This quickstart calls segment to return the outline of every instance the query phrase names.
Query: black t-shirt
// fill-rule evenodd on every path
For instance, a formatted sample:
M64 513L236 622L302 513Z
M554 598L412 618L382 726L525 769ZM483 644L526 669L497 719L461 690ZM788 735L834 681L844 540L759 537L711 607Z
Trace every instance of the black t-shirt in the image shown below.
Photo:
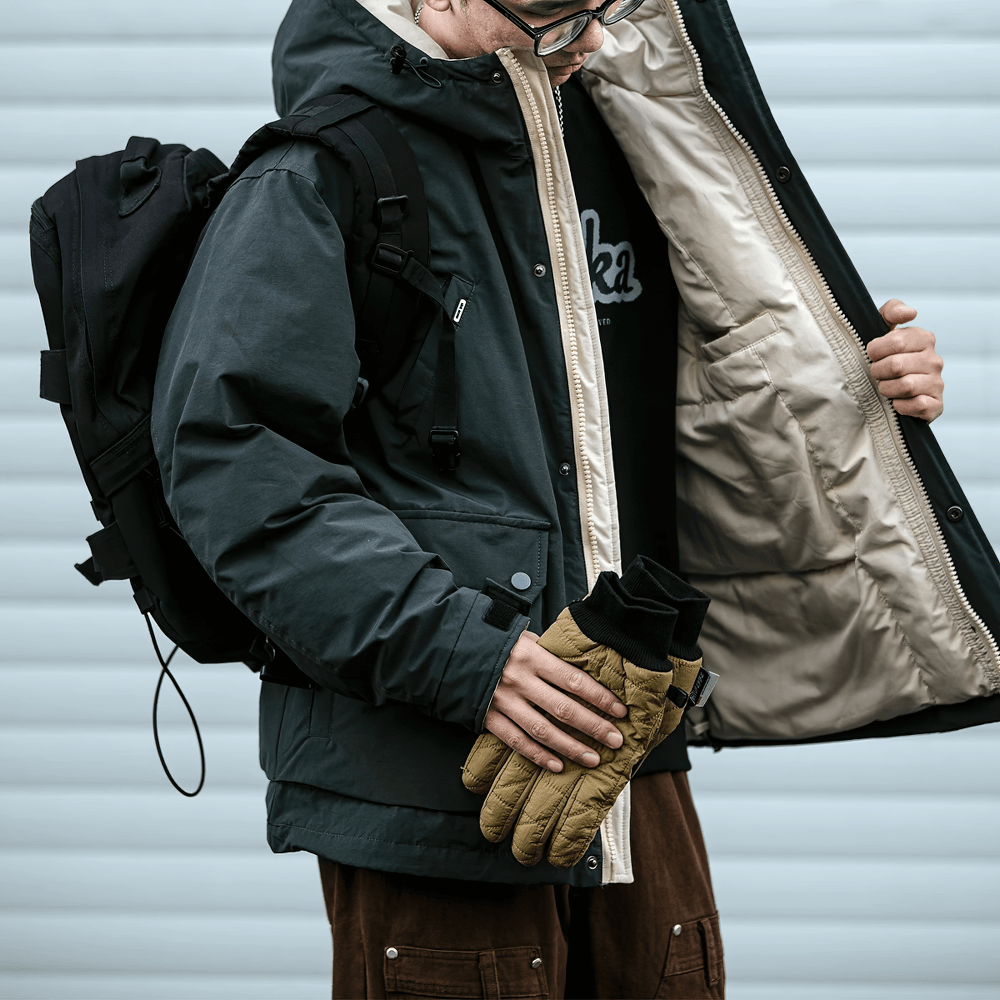
M603 353L614 459L623 568L638 554L647 555L676 573L678 567L675 484L675 417L678 291L668 261L668 244L634 178L624 156L576 75L561 87L565 140L588 256ZM643 773L689 769L683 724L644 762Z

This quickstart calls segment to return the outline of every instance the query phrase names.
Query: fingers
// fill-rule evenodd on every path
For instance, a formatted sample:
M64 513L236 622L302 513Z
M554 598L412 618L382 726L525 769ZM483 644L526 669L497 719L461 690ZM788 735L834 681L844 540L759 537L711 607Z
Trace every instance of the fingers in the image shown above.
M610 723L539 678L526 678L522 685L497 690L493 700L493 709L502 714L522 733L531 745L539 747L539 759L543 748L549 748L544 765L553 770L550 759L552 750L589 768L600 764L600 758L593 748L581 742L554 721L585 734L612 750L619 748L623 742L622 734ZM503 739L503 734L492 730Z
M867 346L867 353L872 363L891 356L924 352L934 353L936 338L932 332L919 327L907 327L895 329L881 337L873 339Z
M943 394L944 384L940 374L922 374L916 373L877 382L881 394L894 401L894 409L901 414L919 417L930 422L943 412Z
M538 637L525 633L515 645L504 668L497 691L511 688L524 692L530 684L530 679L540 677L549 683L589 703L603 712L622 719L627 715L627 710L614 694L577 667L564 661L538 644ZM543 705L544 710L549 710L547 705Z
M551 751L533 740L506 715L494 709L487 712L484 724L486 728L512 749L537 765L550 771L557 773L563 770L563 763L553 755Z
M931 422L943 413L943 404L940 398L924 395L920 395L912 398L894 400L893 406L897 413L915 417Z
M508 715L508 719L524 732L532 743L548 749L545 755L547 769L555 771L561 770L561 761L559 767L553 767L551 759L553 749L564 758L573 760L585 767L596 767L600 762L600 756L594 749L580 742L556 725L528 703L514 704L510 711L515 712L514 716ZM621 734L615 731L619 747L621 744Z
M871 368L872 376L880 381L896 379L907 376L933 376L940 379L944 366L943 359L931 348L909 352L893 352L873 361Z
M939 370L928 373L917 371L891 378L880 378L877 383L879 391L882 395L894 401L894 409L900 414L919 417L929 422L937 418L943 411L943 399L944 383ZM878 364L884 365L895 359L888 359ZM918 356L904 355L904 359ZM874 376L877 365L873 366L872 371Z
M622 746L623 735L606 719L579 702L576 698L588 702L609 715L624 717L628 712L613 694L578 668L566 662L538 645L536 636L524 635L516 644L504 668L485 721L486 728L513 749L542 767L555 772L562 770L563 762L554 756L553 751L586 767L595 767L601 760L593 748L581 742L563 727L583 733L613 750Z
M539 676L549 683L587 702L606 714L621 718L627 716L627 709L612 692L600 684L581 669L560 659L539 646L536 651L547 654L544 658L539 660L537 666Z
M916 310L897 299L892 299L885 303L880 310L881 315L892 330L898 324L911 322L916 318L918 314Z
M871 373L882 395L893 400L894 409L900 414L917 417L931 422L943 413L943 361L936 351L934 333L918 327L906 327L893 330L868 344L867 353L872 362ZM916 313L896 299L883 306L882 315L893 322L905 322Z
M466 788L479 794L486 794L499 771L511 754L510 748L491 733L483 733L477 739L462 769L462 780Z

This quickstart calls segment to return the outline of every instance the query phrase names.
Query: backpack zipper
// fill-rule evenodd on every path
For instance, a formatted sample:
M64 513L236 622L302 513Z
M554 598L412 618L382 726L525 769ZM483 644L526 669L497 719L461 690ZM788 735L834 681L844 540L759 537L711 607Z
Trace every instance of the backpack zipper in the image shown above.
M850 321L837 302L827 281L805 243L789 219L759 158L749 143L736 128L723 109L715 100L705 85L700 57L688 34L678 0L665 0L669 5L683 42L695 62L699 89L752 164L779 220L809 270L829 309L847 335L844 339L853 350L863 370L869 371L870 364L863 342ZM874 387L869 373L870 401L876 401L886 418L891 439L915 497L917 510L929 531L937 553L963 610L992 657L992 662L983 666L996 691L1000 691L1000 647L983 621L973 608L962 587L945 539L931 505L927 490L903 439L896 412Z

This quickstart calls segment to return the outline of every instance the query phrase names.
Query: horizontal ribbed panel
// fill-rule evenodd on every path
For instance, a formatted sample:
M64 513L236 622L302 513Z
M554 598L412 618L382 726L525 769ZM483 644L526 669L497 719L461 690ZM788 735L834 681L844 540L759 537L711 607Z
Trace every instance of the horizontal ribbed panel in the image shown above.
M81 45L75 42L59 44L45 43L0 45L0 100L22 100L26 85L32 101L80 102L101 101L114 94L123 102L162 101L219 101L264 104L272 102L270 72L271 40L248 43L235 42L224 47L207 40L192 44L161 44L135 43L124 48L119 44Z
M894 164L901 158L900 150L886 139L886 123L891 120L895 132L905 136L907 165L953 163L956 149L962 149L962 162L973 166L1000 163L1000 104L984 103L817 103L782 100L773 102L775 116L799 162ZM57 162L70 168L76 159L123 149L131 134L152 136L163 142L182 142L190 146L207 146L226 162L231 161L243 140L276 114L270 105L209 105L117 104L108 102L89 106L83 117L74 105L30 104L0 106L0 125L8 139L3 159L9 163Z
M0 735L0 766L6 787L78 788L82 786L159 789L164 779L154 747L150 723L135 726L95 727L84 724L52 726L5 725ZM263 793L265 781L258 763L256 725L221 726L201 724L210 783L216 788L254 788ZM189 726L160 724L160 739L165 757L177 782L190 789L197 785L199 760L195 735ZM150 668L154 682L156 669Z
M800 792L708 791L698 774L707 751L693 752L692 784L710 855L752 855L775 857L854 858L1000 859L1000 839L991 834L1000 819L1000 801L996 796L955 794L947 783L943 788L929 784L911 794L897 792L864 794L855 788L846 793L830 793L812 789ZM842 765L835 748L830 748L824 770ZM761 768L766 768L765 750L742 750L737 752L757 755Z
M115 970L125 972L264 974L322 974L328 970L330 959L330 931L315 917L268 913L266 938L262 937L260 918L257 914L156 914L131 913L114 915L92 910L80 913L38 912L11 909L0 913L0 967L13 972L29 969L56 972Z
M943 990L941 983L932 984L911 982L889 984L855 983L817 984L813 982L754 982L739 980L727 992L728 1000L941 1000L945 994L949 1000L997 1000L996 987L989 985L972 985L949 982Z
M1000 923L993 922L937 920L929 903L927 911L905 921L850 919L842 921L801 919L789 920L722 918L727 964L747 979L837 982L865 981L895 985L902 983L937 983L941 998L950 997L951 982L984 983L996 978L996 955L993 943L1000 932Z
M26 92L33 101L78 102L103 101L111 94L123 102L203 100L240 103L270 101L270 41L247 42L236 39L224 47L207 40L196 43L137 41L125 48L116 43L37 42L0 44L0 100L20 101ZM1000 59L1000 41L926 42L870 41L837 41L792 48L781 42L750 42L749 51L764 90L774 100L881 98L906 100L973 99L1000 98L1000 84L991 65Z
M271 100L261 100L259 104L238 104L201 102L185 104L120 104L112 99L87 106L85 113L72 104L0 104L0 127L7 136L1 159L9 164L56 163L67 173L79 159L124 149L131 135L150 136L164 143L182 143L192 148L207 147L226 163L231 162L245 139L265 123L276 118Z
M262 845L253 851L105 851L0 850L0 884L5 885L5 907L31 912L93 911L167 914L190 911L195 898L202 914L239 914L260 909L278 915L314 916L322 897L315 858L306 854L275 856Z
M263 788L223 789L210 781L203 792L195 799L183 799L162 779L153 791L134 788L119 790L90 787L31 787L0 784L0 847L7 849L105 849L117 845L123 850L254 850L263 847L265 816ZM151 747L152 734L147 733Z
M33 3L12 4L0 9L0 35L7 37L73 38L110 37L125 39L171 36L228 39L257 35L269 41L288 6L286 0L214 0L207 4L199 0L171 0L170 4L136 3L129 0L104 0L84 6L77 0L37 0ZM886 32L890 38L909 36L943 38L1000 35L1000 12L993 0L965 0L961 3L945 5L938 0L887 0L852 4L846 10L843 0L735 0L731 5L741 30L750 37L755 34L806 38L811 46L832 36L866 38L874 32Z
M325 1000L329 995L329 975L230 976L214 973L189 976L165 973L151 975L74 973L70 974L6 973L0 971L0 994L21 1000L180 1000L272 1000L280 996L282 1000Z
M981 227L1000 225L1000 168L991 166L969 167L953 166L857 166L821 167L810 164L808 180L835 226L869 228L888 225L906 230L919 226L923 231L935 225L952 230L959 226ZM0 228L10 228L16 236L27 231L30 204L73 166L69 164L0 166Z
M0 9L0 38L36 38L50 42L58 38L77 42L94 37L129 39L168 36L227 41L253 35L269 44L288 6L288 0L174 0L168 3L138 2L131 0L105 0L84 4L76 0L35 0L31 3L8 4Z
M147 727L154 689L160 670L150 646L144 660L113 666L68 661L64 663L7 663L0 667L0 723L14 724L115 726L125 725ZM198 664L179 652L170 665L202 724L246 725L254 720L261 682L244 664ZM187 724L186 714L168 686L161 702L161 721ZM44 702L37 697L40 687L49 693Z

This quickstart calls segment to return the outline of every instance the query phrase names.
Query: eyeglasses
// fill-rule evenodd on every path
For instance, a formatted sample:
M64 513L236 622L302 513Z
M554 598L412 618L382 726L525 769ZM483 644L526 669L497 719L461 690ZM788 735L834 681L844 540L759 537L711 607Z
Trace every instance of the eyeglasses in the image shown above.
M503 15L532 39L535 55L547 56L567 46L586 31L592 21L596 19L603 25L613 24L633 14L645 0L605 0L597 9L583 11L557 20L547 25L537 28L527 23L496 0L484 0L487 4Z

